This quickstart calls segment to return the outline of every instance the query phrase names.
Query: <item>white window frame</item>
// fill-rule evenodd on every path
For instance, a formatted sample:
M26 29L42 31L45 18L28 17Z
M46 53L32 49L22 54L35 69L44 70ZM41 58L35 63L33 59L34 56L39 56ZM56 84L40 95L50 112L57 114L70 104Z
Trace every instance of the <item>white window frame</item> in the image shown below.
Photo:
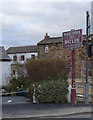
M49 51L49 47L47 46L45 46L45 53L48 53Z

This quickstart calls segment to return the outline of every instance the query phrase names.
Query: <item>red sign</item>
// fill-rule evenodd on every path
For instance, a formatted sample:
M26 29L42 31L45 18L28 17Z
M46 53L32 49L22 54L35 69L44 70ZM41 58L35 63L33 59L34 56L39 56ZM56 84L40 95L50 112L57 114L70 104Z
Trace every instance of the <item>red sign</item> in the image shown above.
M78 29L80 30L72 30L67 32L63 32L63 48L69 49L73 48L77 48L82 46L82 29Z

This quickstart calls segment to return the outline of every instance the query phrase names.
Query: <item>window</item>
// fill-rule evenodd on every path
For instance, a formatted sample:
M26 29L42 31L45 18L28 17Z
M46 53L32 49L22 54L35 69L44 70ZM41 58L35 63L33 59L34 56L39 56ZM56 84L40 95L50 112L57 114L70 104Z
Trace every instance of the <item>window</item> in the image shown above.
M48 53L49 49L48 51L48 46L46 46L45 49L45 53Z
M25 56L23 54L21 57L21 61L24 61L25 60Z
M17 56L15 56L17 55L13 56L13 61L17 61Z
M15 75L15 70L13 70L13 75Z
M31 55L31 59L35 59L35 55Z

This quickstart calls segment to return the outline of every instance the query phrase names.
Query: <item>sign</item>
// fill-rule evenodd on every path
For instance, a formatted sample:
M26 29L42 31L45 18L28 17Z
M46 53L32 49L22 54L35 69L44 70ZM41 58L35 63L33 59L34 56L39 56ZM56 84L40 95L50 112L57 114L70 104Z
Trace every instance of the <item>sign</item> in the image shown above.
M78 29L80 30L70 30L72 31L63 32L63 48L67 49L71 49L81 47L82 45L82 29Z
M75 86L76 88L75 83L75 49L73 48L77 48L82 46L82 29L78 29L80 30L72 30L67 32L63 32L63 48L67 49L71 49L72 56L71 54L72 58L72 81L71 96L71 104L75 104L76 102L76 90Z
M93 53L93 44L88 44L88 57L92 57Z

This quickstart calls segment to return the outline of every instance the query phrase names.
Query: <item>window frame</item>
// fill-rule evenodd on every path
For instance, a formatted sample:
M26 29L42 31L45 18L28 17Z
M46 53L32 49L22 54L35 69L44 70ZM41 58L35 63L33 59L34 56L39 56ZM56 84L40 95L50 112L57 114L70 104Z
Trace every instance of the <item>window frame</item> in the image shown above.
M35 54L32 54L31 57L31 59L35 59L36 58Z
M49 53L49 46L45 46L45 52L46 54Z
M17 55L14 55L13 57L13 61L17 61Z
M25 55L21 55L20 59L21 61L25 61Z

